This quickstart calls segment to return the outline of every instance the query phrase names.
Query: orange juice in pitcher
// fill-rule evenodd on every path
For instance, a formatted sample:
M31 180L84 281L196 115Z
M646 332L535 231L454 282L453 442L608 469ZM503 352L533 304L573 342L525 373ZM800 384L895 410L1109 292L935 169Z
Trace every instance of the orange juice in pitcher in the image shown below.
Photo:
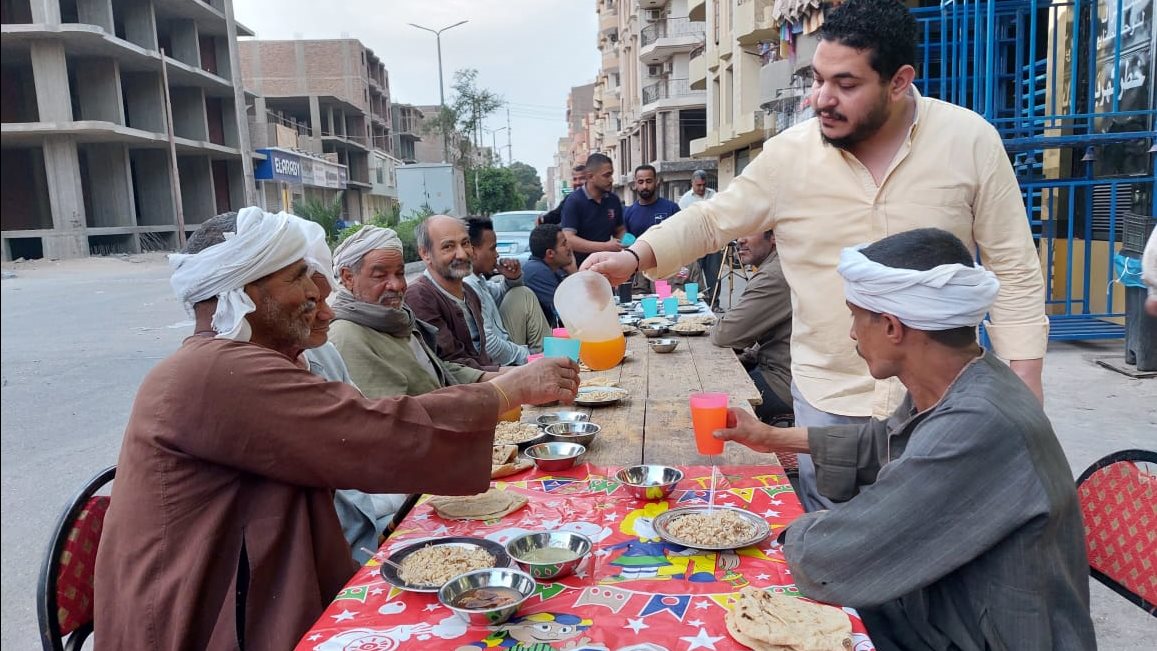
M593 370L597 371L610 369L617 365L624 357L626 345L625 337L621 334L616 338L597 342L591 341L582 341L580 351L580 360Z
M613 297L613 291L608 281L601 275L587 270L569 276L560 283L555 295L555 305L571 339L578 339L581 343L579 358L593 370L605 370L615 367L624 357L626 345Z

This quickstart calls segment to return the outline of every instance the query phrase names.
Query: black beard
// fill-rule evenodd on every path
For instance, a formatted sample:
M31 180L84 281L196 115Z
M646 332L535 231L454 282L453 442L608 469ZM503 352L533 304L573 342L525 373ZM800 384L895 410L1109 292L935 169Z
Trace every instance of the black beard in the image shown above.
M846 151L877 133L888 119L888 106L884 100L875 106L862 123L858 125L848 135L838 138L831 138L825 135L821 127L820 134L824 144Z
M639 198L643 200L648 202L654 197L655 193L654 191L638 191Z

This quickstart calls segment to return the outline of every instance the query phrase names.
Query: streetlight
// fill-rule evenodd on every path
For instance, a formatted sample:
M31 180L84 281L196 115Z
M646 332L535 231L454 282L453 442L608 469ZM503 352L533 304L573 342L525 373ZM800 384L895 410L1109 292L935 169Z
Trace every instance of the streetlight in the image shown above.
M441 121L444 117L445 108L444 88L440 39L441 33L458 26L465 24L469 20L463 20L459 22L437 30L432 29L409 22L410 26L432 33L436 36L439 79L440 101L441 113L439 117ZM443 131L443 163L445 163L448 153L448 136L446 126L443 121L442 127Z
M498 151L496 141L496 135L497 133L508 129L509 128L504 126L492 130L488 129L484 129L492 136L492 152L497 156L500 167L501 166L502 158Z

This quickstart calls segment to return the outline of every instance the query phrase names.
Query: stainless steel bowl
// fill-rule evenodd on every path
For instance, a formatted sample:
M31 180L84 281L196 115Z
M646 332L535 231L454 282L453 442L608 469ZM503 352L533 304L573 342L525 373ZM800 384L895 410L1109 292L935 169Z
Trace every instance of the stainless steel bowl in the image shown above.
M496 625L506 622L517 612L519 608L536 590L536 582L530 575L522 571L510 568L492 568L473 571L453 578L438 591L439 601L457 614L470 625L485 626ZM517 592L522 597L514 602L506 605L484 609L461 608L455 604L471 589L488 588L508 588Z
M508 553L522 569L538 580L545 580L559 578L570 575L590 552L593 546L592 541L587 537L577 533L559 531L528 533L513 539L506 544ZM526 556L544 548L564 550L571 553L572 558L555 562L526 560Z
M646 337L651 338L660 337L667 332L668 328L660 326L648 326L640 325L639 329Z
M539 426L544 428L550 425L560 422L588 422L591 416L587 413L575 411L559 411L550 413L543 414L537 417L536 421Z
M538 444L525 449L525 455L533 460L538 469L549 472L569 469L575 466L580 458L586 451L586 447L580 444L564 442L549 442Z
M661 339L655 339L649 342L648 342L655 353L669 353L675 350L680 340L669 338L663 338Z
M550 440L554 441L580 444L589 447L601 429L599 425L589 422L559 422L545 427L545 431Z
M616 474L616 479L625 486L629 495L637 499L656 500L667 497L684 477L684 473L676 468L658 465L639 465L621 469Z

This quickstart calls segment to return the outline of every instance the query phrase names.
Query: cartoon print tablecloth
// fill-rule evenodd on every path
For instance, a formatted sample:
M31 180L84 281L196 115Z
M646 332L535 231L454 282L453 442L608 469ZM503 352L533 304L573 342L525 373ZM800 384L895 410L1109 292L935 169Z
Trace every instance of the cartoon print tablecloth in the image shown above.
M761 515L771 526L772 536L760 545L734 551L712 552L693 550L660 541L651 524L655 517L669 508L707 503L711 467L685 467L686 478L665 502L632 499L613 478L615 471L586 465L561 473L530 472L493 484L528 496L529 505L494 522L442 520L424 500L415 507L378 554L359 570L298 645L299 651L387 651L406 648L458 651L598 651L725 651L745 649L728 635L723 618L739 590L748 585L798 595L775 536L803 511L779 466L722 466L715 504L739 507ZM464 535L484 537L503 544L523 532L557 529L579 532L594 540L594 549L575 574L552 583L538 583L538 591L509 623L492 627L471 627L439 603L436 594L403 592L383 581L378 559L421 539ZM852 621L854 651L872 651L872 645L854 611L846 609Z

